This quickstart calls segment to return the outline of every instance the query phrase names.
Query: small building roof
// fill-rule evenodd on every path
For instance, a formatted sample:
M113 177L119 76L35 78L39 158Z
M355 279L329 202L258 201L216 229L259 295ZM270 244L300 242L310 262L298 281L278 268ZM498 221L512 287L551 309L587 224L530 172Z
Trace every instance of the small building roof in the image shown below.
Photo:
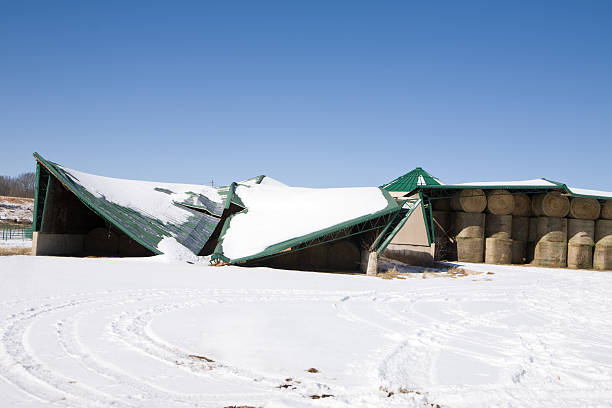
M410 192L419 187L438 185L444 185L444 183L424 170L420 167L418 167L413 170L403 175L388 183L380 187L388 191L395 191Z

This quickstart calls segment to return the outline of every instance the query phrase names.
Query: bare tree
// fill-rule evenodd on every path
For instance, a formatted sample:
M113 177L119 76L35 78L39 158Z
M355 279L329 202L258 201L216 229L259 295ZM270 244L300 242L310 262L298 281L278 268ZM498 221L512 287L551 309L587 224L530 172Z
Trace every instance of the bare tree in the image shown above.
M0 176L0 195L7 196L19 197L34 198L34 192L36 176L34 172L27 172L15 177L5 176Z

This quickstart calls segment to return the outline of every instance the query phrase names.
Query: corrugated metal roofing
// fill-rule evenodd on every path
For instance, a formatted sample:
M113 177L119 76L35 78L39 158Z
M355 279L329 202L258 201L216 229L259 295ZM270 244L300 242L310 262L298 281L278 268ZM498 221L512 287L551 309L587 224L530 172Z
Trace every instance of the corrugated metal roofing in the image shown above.
M388 191L394 191L409 192L414 191L417 187L422 186L443 185L444 183L424 170L420 167L418 167L408 173L380 187Z
M134 240L155 253L159 254L164 252L157 247L164 238L172 238L195 254L199 253L210 237L220 220L219 216L224 206L223 199L216 190L206 186L193 186L181 185L199 191L176 191L175 185L164 183L145 182L104 178L75 171L46 160L36 153L35 157L42 166L54 176L83 203L97 214ZM167 205L156 210L133 202L128 205L110 197L101 182L99 188L89 186L80 179L90 180L105 179L114 185L118 181L124 182L124 187L144 190L165 202ZM201 207L205 212L189 207L189 205ZM121 196L121 191L114 194ZM174 197L183 199L177 201Z
M242 190L237 190L237 195L246 194L250 189L261 190L256 200L243 196L241 200L247 204L246 209L229 217L226 221L212 258L231 263L240 263L277 254L313 240L357 225L369 221L396 214L401 208L385 190L373 188L335 189L307 189L286 186L276 182L265 185L242 186ZM371 211L364 210L361 202L373 198L374 194L378 204L370 207ZM255 245L245 239L255 240ZM280 232L270 234L270 230ZM294 219L298 222L288 222Z

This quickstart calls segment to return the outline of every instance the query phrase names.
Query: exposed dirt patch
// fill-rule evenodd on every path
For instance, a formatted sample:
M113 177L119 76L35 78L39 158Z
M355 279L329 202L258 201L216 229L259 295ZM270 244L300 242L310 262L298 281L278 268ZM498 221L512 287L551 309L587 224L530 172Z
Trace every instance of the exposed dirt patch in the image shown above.
M317 399L333 397L333 395L329 394L324 394L320 395L311 395L310 398L313 399Z
M194 355L189 355L189 357L195 359L207 362L212 363L215 361L204 356Z
M320 371L318 369L314 368L310 368L306 370L307 372L314 373L319 373Z
M0 256L4 256L23 255L30 255L32 250L32 249L28 247L26 248L1 248L0 246Z

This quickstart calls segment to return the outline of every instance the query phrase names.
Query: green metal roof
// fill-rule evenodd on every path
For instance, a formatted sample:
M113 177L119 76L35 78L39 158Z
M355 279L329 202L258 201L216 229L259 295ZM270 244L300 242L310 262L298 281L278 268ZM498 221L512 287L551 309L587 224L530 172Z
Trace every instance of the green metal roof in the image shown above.
M388 191L396 191L409 192L413 191L418 187L422 186L443 185L441 181L424 170L420 167L418 167L408 173L380 187Z
M233 264L238 264L257 259L265 258L272 255L279 254L283 252L299 245L330 234L373 220L383 217L389 217L388 223L392 221L401 208L391 196L383 189L380 190L387 203L386 208L371 214L366 214L357 218L331 226L327 228L271 245L261 252L248 256L239 258L231 259L225 256L223 249L223 243L225 235L230 226L233 219L237 214L248 213L248 208L227 218L224 225L216 248L212 256L213 260L221 260Z
M118 204L108 200L103 196L94 195L80 183L78 179L67 169L55 163L46 160L34 152L34 156L41 165L79 199L84 204L94 212L131 238L156 254L163 253L157 246L164 237L172 237L195 254L199 253L209 239L221 219L212 215L222 212L223 207L194 193L188 195L188 202L174 203L188 213L188 218L183 222L162 220L158 219L155 214L144 213ZM231 200L233 195L233 189L229 189L226 193L225 200ZM196 207L207 211L205 213L189 207ZM163 189L154 189L162 193L168 193Z

